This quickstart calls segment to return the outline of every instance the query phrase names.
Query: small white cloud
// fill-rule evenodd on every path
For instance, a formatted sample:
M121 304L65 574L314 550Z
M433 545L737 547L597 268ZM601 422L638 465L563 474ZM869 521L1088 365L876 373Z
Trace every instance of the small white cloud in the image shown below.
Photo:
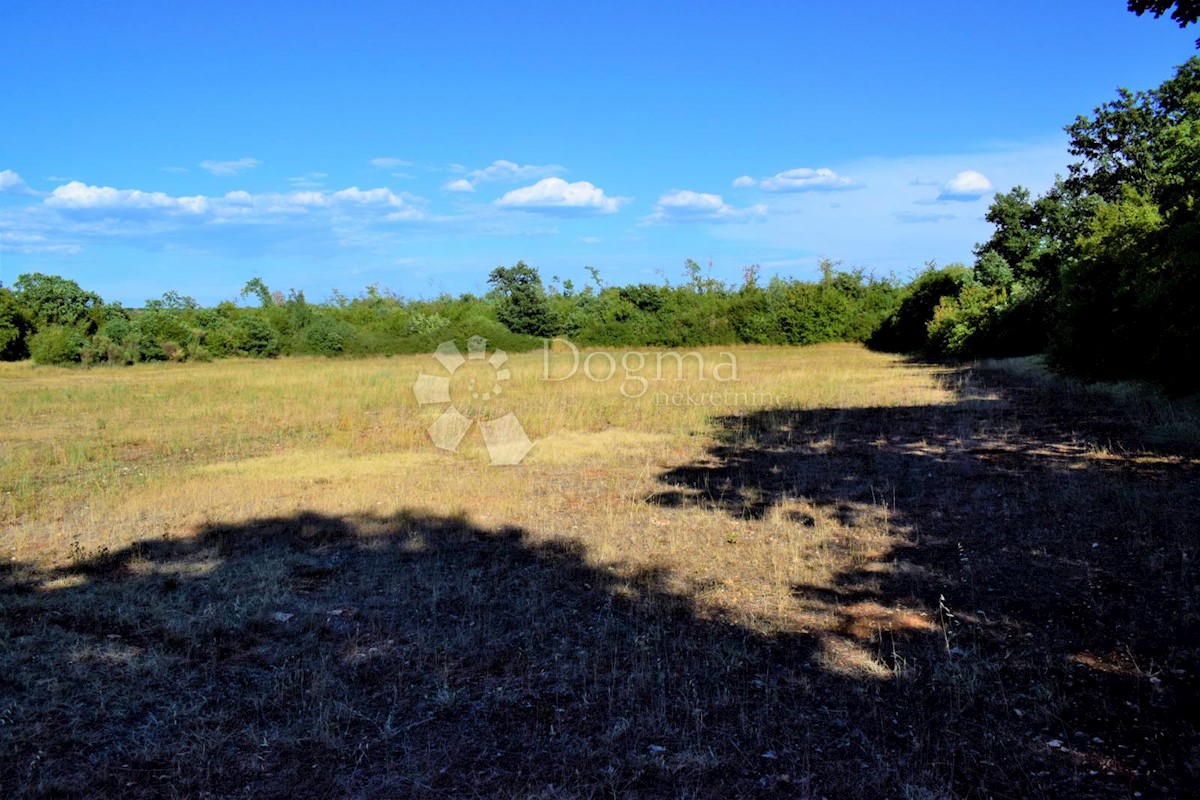
M259 160L251 158L243 158L234 160L222 161L207 160L200 162L198 166L216 176L232 176L261 165Z
M485 168L470 170L459 164L451 164L448 168L450 172L466 176L450 182L442 187L448 191L471 192L481 183L496 182L517 182L557 176L566 171L564 167L555 164L545 165L522 165L506 160L497 160Z
M938 201L972 201L980 199L994 188L986 176L979 172L972 170L967 170L958 173L951 179L941 186L940 192L937 198Z
M160 171L168 173L186 173L190 171L187 167L173 166L166 166L160 168Z
M725 203L720 195L683 190L673 190L660 196L653 213L642 220L642 224L663 224L697 222L712 223L743 222L764 217L768 208L762 204L741 208L735 207Z
M757 182L754 178L748 175L744 175L734 179L732 182L733 187L738 188L746 188L753 187Z
M26 184L19 174L14 171L5 169L0 172L0 194L33 195L38 194Z
M594 236L583 236L578 240L583 243L591 245L600 243L602 241L600 237Z
M829 168L812 169L808 168L796 168L779 173L760 182L760 188L765 191L774 192L836 191L861 188L861 184L848 177L841 176Z
M519 165L513 162L504 160L497 160L485 168L473 170L467 173L468 177L473 183L488 182L509 182L529 180L555 176L566 171L562 166L554 164L546 165Z
M509 191L496 201L496 205L502 207L555 213L595 213L606 214L615 213L629 198L606 196L603 190L586 181L569 183L559 177L544 178L533 185Z
M393 157L378 157L370 160L369 163L373 166L383 169L396 169L402 167L409 167L413 166L413 162Z
M328 196L331 202L336 203L344 202L360 205L383 205L395 207L400 207L405 204L403 198L386 188L380 188L365 190L361 190L355 187L334 192Z

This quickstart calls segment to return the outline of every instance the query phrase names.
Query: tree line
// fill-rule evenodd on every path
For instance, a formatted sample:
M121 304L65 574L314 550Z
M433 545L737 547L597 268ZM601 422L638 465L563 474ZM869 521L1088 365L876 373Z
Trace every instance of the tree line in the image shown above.
M247 282L239 299L207 308L173 291L136 309L104 302L100 296L63 277L37 273L21 275L11 288L0 288L0 359L30 358L41 364L130 364L139 362L292 355L367 355L430 352L442 341L480 335L504 350L521 351L540 346L542 338L560 336L585 346L651 346L672 347L746 343L802 345L830 341L865 341L902 299L902 285L822 261L822 280L809 282L774 278L760 286L757 266L744 269L744 283L734 287L706 276L696 261L685 261L685 282L610 286L590 267L591 281L578 288L569 280L544 282L537 270L523 263L492 270L487 294L410 299L373 285L354 298L336 292L324 302L309 302L302 291L275 292L257 277Z

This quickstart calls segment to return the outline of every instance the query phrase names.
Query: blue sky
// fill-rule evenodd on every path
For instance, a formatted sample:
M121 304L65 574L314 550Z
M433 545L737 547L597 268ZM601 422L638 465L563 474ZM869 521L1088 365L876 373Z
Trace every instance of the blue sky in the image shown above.
M0 282L34 270L68 276L112 299L135 305L173 288L207 303L234 297L250 276L319 299L378 283L408 297L483 290L491 268L523 259L543 273L583 282L592 264L609 283L680 280L684 258L712 264L712 276L736 282L744 264L759 263L765 275L812 277L819 256L903 278L927 261L969 260L973 243L989 235L983 216L991 195L1019 183L1040 192L1069 161L1062 126L1114 96L1115 87L1152 88L1194 53L1194 32L1126 12L1124 0L983 3L805 2L424 3L316 2L97 3L9 0L0 11L0 109Z

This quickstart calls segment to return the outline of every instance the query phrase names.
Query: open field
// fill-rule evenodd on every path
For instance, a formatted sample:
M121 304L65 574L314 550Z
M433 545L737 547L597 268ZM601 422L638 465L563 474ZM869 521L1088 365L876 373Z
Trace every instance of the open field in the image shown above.
M432 357L243 361L80 371L0 364L0 789L4 797L907 797L1183 797L1200 779L1200 623L1195 544L1200 524L1200 453L1190 412L1130 390L1086 390L1048 377L1030 360L952 369L871 353L856 345L735 349L736 381L712 372L722 349L658 367L652 353L638 376L658 378L640 398L620 367L612 379L544 381L542 353L511 356L512 379L484 406L467 381L490 379L475 362L455 373L450 398L467 417L514 411L536 445L517 467L493 467L476 428L455 453L434 448L426 430L446 405L418 407L411 388L419 372L440 373ZM572 356L558 350L549 374L564 376Z

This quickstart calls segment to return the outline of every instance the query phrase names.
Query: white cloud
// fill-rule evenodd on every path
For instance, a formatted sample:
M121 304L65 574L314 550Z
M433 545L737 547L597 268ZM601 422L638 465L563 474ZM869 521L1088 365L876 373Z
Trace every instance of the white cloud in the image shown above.
M743 208L734 207L724 202L720 195L683 190L673 190L660 196L653 213L643 219L642 224L664 224L694 222L714 223L735 222L743 222L764 217L768 208L761 204Z
M630 199L621 197L607 197L603 190L586 181L570 183L560 178L551 177L543 179L532 185L507 192L495 204L500 207L548 212L571 213L587 212L605 214L614 213Z
M506 160L497 160L485 168L469 170L458 164L449 164L449 171L456 174L465 174L463 178L448 182L443 188L449 191L464 192L474 191L479 184L493 182L517 182L558 176L566 171L564 167L555 164L545 165L522 165Z
M325 211L339 218L359 216L373 212L387 220L412 220L422 218L423 212L409 204L404 197L384 188L362 190L356 187L335 191L307 190L279 193L252 194L245 191L230 192L219 198L212 198L213 222L236 222L263 223L278 222L289 217Z
M373 166L383 169L394 169L402 167L409 167L413 166L413 162L393 157L378 157L370 160L369 163Z
M190 171L187 167L173 166L165 166L160 168L160 171L168 173L186 173Z
M738 188L746 188L753 187L757 182L754 178L748 175L744 175L734 179L732 182L733 187Z
M937 198L938 201L973 201L981 198L993 190L993 186L986 176L976 170L967 170L958 173L943 185Z
M164 193L90 185L74 181L58 187L36 207L57 214L63 229L97 231L97 212L102 212L106 230L133 233L148 225L166 231L181 224L228 223L276 224L318 213L333 222L405 221L423 219L424 212L412 204L423 199L384 188L363 189L352 187L335 191L311 189L255 194L242 190L231 191L219 196L174 196Z
M760 189L769 192L784 192L835 191L861 188L861 184L850 178L839 175L829 168L812 169L808 168L797 168L781 172L760 182Z
M58 187L45 199L44 204L49 207L71 210L107 209L144 210L150 209L191 214L203 214L209 210L209 198L202 196L175 197L159 192L145 192L138 190L122 190L113 188L88 185L78 181L73 181Z
M198 166L216 176L232 176L244 171L249 170L261 165L259 160L251 158L241 158L241 159L222 161L207 160L200 162Z
M4 193L22 195L36 195L37 193L26 184L19 174L14 171L5 169L0 172L0 194Z
M521 165L505 160L497 160L485 168L473 170L467 173L469 178L474 182L508 182L528 180L555 176L566 171L562 166L553 164L547 165Z
M395 207L404 206L404 200L388 188L381 188L362 190L355 186L332 193L328 196L333 203L348 202L363 205L385 205Z
M578 240L582 243L590 245L597 244L602 241L600 237L594 236L583 236Z

